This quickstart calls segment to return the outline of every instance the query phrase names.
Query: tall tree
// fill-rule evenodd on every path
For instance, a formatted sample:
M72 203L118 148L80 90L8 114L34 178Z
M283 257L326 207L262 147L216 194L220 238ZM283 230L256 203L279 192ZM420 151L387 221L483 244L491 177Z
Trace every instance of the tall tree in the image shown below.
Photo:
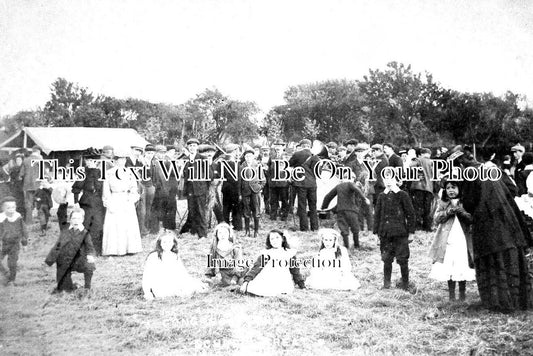
M399 143L404 143L418 145L422 138L427 137L432 133L423 123L423 115L435 111L438 104L437 97L440 93L439 87L433 80L432 75L426 72L423 77L422 74L413 72L410 65L406 66L396 62L389 62L386 70L371 70L359 83L362 92L365 96L366 105L370 108L368 115L377 139L382 141L389 140Z

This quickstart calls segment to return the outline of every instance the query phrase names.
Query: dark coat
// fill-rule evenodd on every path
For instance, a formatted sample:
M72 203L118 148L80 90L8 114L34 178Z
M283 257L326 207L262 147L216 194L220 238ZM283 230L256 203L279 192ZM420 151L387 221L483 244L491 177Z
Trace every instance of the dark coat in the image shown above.
M310 149L304 149L299 151L295 152L288 162L291 167L303 167L305 172L305 178L301 181L294 181L292 185L296 187L313 188L317 188L316 177L314 173L314 167L320 160L317 155L313 155Z
M485 181L478 180L474 181L465 181L463 185L463 203L465 210L471 214L473 219L472 230L472 235L474 255L475 259L495 253L502 252L511 248L525 248L533 246L533 240L513 196L505 186L502 180L496 181L487 180Z
M362 204L366 204L365 199L363 192L359 189L355 183L351 182L342 182L330 191L324 198L321 209L326 209L331 201L335 196L338 196L337 201L337 211L353 211L359 214Z
M390 167L403 167L403 161L397 154L393 153L389 158L388 156L388 162Z
M245 161L239 166L239 177L241 178L239 181L239 196L243 197L252 195L252 193L259 194L266 183L266 179L259 179L258 174L253 180L241 179L245 177L245 175L243 175L243 171L248 165ZM263 169L261 165L257 164L254 168L254 171L259 169Z
M433 262L443 262L446 250L448 238L455 218L458 218L466 238L468 252L469 254L469 261L473 261L473 251L472 240L470 234L470 225L472 221L472 216L464 210L461 203L458 204L461 208L457 214L457 215L450 213L449 209L451 208L451 201L445 201L439 200L434 218L434 222L439 224L428 255L432 258Z
M199 175L201 167L203 167L202 161L207 161L207 157L200 154L196 154L193 158L186 161L183 172L184 180L184 194L187 196L199 196L208 194L209 191L210 181L204 181L194 180L195 175ZM213 177L212 167L209 165L209 171L205 173L209 176L203 177L212 179Z
M392 192L382 193L378 196L377 203L375 209L373 233L381 237L385 236L406 236L410 233L415 233L415 212L409 195L404 191L401 190L396 193Z
M103 181L99 181L100 175L100 170L96 168L86 168L85 170L86 178L82 181L75 181L72 187L72 192L74 195L74 202L79 204L82 208L88 207L91 208L99 208L103 209L102 195L103 187ZM79 197L80 193L84 193L80 199Z
M87 262L87 256L91 255L95 256L96 252L93 246L91 237L87 230L69 229L61 230L58 241L51 250L45 260L45 262L49 267L56 263L58 271L58 280L59 282L68 271L85 272L95 270L94 264L92 264Z
M375 177L374 175L375 180L372 184L374 189L376 193L383 191L385 187L384 184L383 179L381 175L382 170L389 165L387 157L383 153L380 157L376 158L379 162L377 166L376 166L374 170L375 172Z
M14 217L9 221L5 214L0 213L0 241L2 244L2 251L8 251L12 248L18 248L20 243L21 244L26 247L27 243L28 234L26 226L22 217L20 213L16 212Z

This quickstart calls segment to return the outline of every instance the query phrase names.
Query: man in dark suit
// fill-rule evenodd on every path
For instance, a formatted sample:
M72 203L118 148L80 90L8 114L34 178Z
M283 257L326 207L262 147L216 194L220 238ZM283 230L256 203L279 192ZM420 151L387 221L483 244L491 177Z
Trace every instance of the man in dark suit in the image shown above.
M383 146L383 150L388 159L388 166L393 167L403 167L403 161L394 151L394 146L390 143L384 143Z
M289 165L294 168L301 167L303 168L303 179L299 181L294 181L293 186L297 189L298 203L298 214L300 222L300 230L305 231L309 230L309 220L307 214L307 207L309 210L309 214L311 226L311 230L314 231L318 229L317 200L317 190L316 177L314 173L315 165L319 162L319 158L311 153L311 141L307 139L304 139L300 141L301 150L294 153L289 161Z
M183 172L184 178L184 193L187 197L188 209L188 213L191 218L191 230L198 234L199 239L207 237L207 209L210 180L212 176L211 168L206 157L198 153L199 140L192 138L187 141L187 149L190 153L189 160L185 163Z
M354 139L349 139L345 144L347 151L347 155L344 159L343 164L348 165L357 159L357 156L355 150L356 145L357 147L358 142Z
M374 176L375 180L372 184L374 189L373 204L375 206L378 197L380 193L382 193L385 189L385 187L381 173L383 169L389 165L388 159L383 152L383 146L380 144L374 144L371 148L372 157L374 161L378 161L379 162L374 169Z

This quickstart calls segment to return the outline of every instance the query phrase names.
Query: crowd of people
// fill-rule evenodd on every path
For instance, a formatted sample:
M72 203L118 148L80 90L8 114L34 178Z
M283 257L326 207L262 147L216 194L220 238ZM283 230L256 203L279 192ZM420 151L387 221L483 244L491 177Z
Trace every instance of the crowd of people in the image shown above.
M274 229L267 234L266 247L252 266L209 268L205 276L212 277L220 271L223 285L236 285L241 292L265 296L291 292L294 286L354 290L360 285L351 272L348 255L360 247L359 231L372 231L379 237L381 258L383 262L383 288L390 288L393 260L399 264L402 278L399 286L410 292L415 288L409 278L409 243L416 229L434 234L434 239L429 253L434 263L429 277L448 283L450 299L455 300L455 285L459 283L459 298L464 300L466 281L476 280L483 305L491 309L506 311L533 308L533 294L526 253L533 244L528 222L533 213L533 174L533 155L521 145L512 146L514 160L504 156L499 167L503 173L501 180L452 181L449 176L437 181L431 178L434 160L448 160L463 168L480 166L495 167L494 155L484 155L483 163L477 162L469 148L457 147L449 151L443 147L433 151L427 148L398 149L391 143L373 144L349 140L342 145L330 142L321 151L313 150L311 140L303 139L293 148L278 140L270 146L203 145L195 138L186 141L186 150L178 152L174 146L155 145L133 146L129 155L117 155L110 145L99 151L93 150L84 155L85 178L70 185L57 184L52 191L49 180L37 180L38 170L28 162L42 158L39 147L33 147L30 157L16 156L2 169L4 180L0 185L3 198L0 228L2 239L2 259L8 255L9 283L14 281L20 244L27 241L26 225L32 223L33 209L37 207L42 233L46 233L53 198L59 206L57 213L61 235L45 261L49 264L57 263L57 291L73 289L70 272L77 271L85 274L86 288L90 288L95 256L120 256L142 252L141 238L150 234L157 236L155 251L147 257L142 289L148 299L208 290L207 285L188 274L178 254L178 237L187 232L206 239L213 219L217 222L209 255L214 259L230 262L242 259L242 250L233 235L258 238L262 211L273 221L286 221L296 205L300 231L316 231L322 237L317 259L340 260L342 268L323 266L314 270L306 282L295 263L296 251L290 248L286 231ZM329 159L336 166L349 168L350 174L341 174L338 184L323 197L317 196L317 165L321 159ZM398 168L419 167L416 179L404 181L381 174L387 167ZM328 215L336 214L338 231L331 229L319 229L319 213ZM277 179L280 165L288 171L300 169L302 179ZM176 198L185 198L187 202L186 220L177 210ZM72 192L75 204L69 225L67 217L68 197ZM281 269L264 261L286 261ZM372 161L372 173L365 161ZM173 275L176 285L168 283ZM336 197L336 206L329 205ZM100 179L104 170L107 178Z

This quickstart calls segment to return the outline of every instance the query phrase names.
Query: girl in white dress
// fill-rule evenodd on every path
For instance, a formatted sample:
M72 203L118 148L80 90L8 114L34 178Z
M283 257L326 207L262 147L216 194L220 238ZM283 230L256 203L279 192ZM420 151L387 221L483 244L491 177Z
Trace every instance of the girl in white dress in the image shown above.
M126 157L115 157L115 162L116 166L106 171L106 178L103 185L102 201L106 208L106 212L103 233L103 238L102 255L122 255L138 253L142 251L142 245L135 205L139 197L137 182L133 174L125 167Z
M459 281L459 296L460 300L465 300L465 295L466 281L471 281L475 279L475 270L470 267L469 258L473 261L472 250L472 242L468 232L468 228L472 221L471 215L464 209L460 199L460 188L458 182L450 181L444 183L444 188L441 199L438 204L434 219L438 226L437 231L431 246L429 255L433 260L433 264L429 277L441 281L448 281L449 293L449 298L451 301L455 300L455 289L456 281Z
M253 267L248 272L245 276L240 291L243 293L247 293L259 296L276 296L282 294L291 294L294 290L294 282L303 290L305 287L304 279L296 265L295 250L290 248L287 242L287 233L274 229L269 232L266 241L266 249L261 252Z
M318 289L355 290L360 287L360 283L352 273L351 268L352 268L347 249L339 244L340 235L335 229L323 228L318 231L318 234L321 239L321 245L319 253L315 260L315 267L311 269L311 273L306 282L307 288Z
M167 233L158 237L155 250L148 255L144 269L142 284L145 299L149 300L173 296L185 296L190 295L196 292L203 292L207 290L207 285L189 274L185 268L181 259L178 254L178 240L174 233Z

